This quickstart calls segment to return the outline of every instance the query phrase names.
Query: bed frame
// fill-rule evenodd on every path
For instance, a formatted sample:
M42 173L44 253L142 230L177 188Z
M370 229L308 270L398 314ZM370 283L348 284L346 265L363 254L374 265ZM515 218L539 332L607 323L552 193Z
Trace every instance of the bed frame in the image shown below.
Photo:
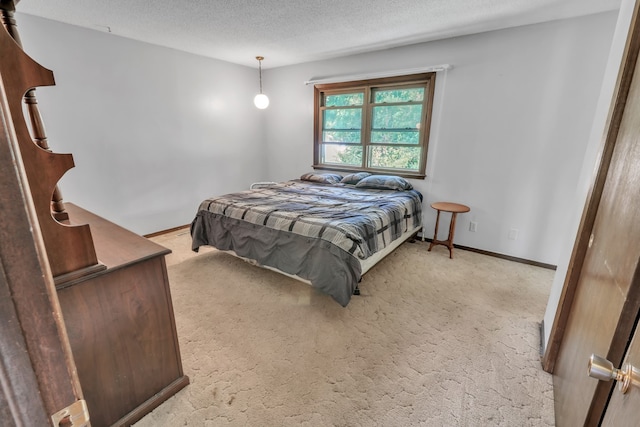
M400 245L408 240L413 242L416 236L422 229L422 225L420 220L420 224L407 230L394 240L388 245L364 259L358 257L354 257L360 268L360 278L352 292L352 295L360 295L360 291L359 284L362 280L362 276L370 270L379 262L396 249ZM255 259L240 255L233 249L217 249L241 259L251 265L267 269L307 284L311 286L312 284L311 280L301 277L296 274L289 273L271 265L266 265ZM270 181L254 182L248 189L252 190L276 186L278 183Z
M401 237L395 240L389 245L383 249L377 252L365 260L358 260L361 266L362 276L360 280L361 282L363 276L378 263L402 244L407 241L414 242L417 235L422 229L422 225L410 230L406 231ZM310 281L301 277L287 273L273 267L259 264L258 262L252 259L240 256L231 250L220 251L226 253L227 253L240 259L252 265L273 271L285 276L292 278L311 286L312 285ZM360 295L360 289L357 285L352 295Z

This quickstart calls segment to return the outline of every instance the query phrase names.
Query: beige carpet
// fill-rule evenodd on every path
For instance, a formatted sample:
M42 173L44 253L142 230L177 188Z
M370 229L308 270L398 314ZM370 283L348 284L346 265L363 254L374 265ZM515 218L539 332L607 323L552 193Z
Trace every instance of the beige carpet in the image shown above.
M417 426L554 426L552 377L541 369L539 354L539 322L544 314L553 271L459 250L450 261L446 247L438 247L427 253L427 243L404 244L365 275L360 287L363 295L354 297L346 309L300 282L248 264L232 256L210 249L197 254L190 253L190 237L185 230L153 239L175 251L168 259L170 281L184 369L192 383L135 425L139 426Z

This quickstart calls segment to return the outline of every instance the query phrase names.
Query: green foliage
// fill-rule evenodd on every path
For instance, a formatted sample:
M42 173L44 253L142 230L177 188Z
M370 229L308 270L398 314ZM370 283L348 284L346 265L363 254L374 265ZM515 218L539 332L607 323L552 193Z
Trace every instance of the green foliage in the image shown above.
M383 146L376 146L371 149L371 167L393 168L409 170L418 170L420 158L420 147L405 147Z
M372 129L372 142L388 142L411 143L419 143L418 133L420 125L422 110L422 105L402 105L398 106L377 106L373 108ZM383 136L385 139L378 139Z
M350 106L359 106L363 105L364 93L360 91L360 93L341 94L331 95L325 95L324 106L327 107Z
M421 156L420 137L420 125L422 117L422 102L424 98L424 88L408 88L387 90L373 89L373 101L376 105L372 108L372 127L370 135L371 145L369 150L367 167L380 168L391 168L407 170L418 170ZM354 143L358 146L346 144L335 155L334 160L342 164L351 165L362 165L362 159L362 117L363 93L326 95L324 105L331 108L324 110L323 121L323 142ZM416 147L399 147L394 144L410 144Z
M384 90L374 90L373 103L388 103L411 102L422 102L424 98L424 88L419 88L400 89Z
M421 147L399 147L386 145L380 146L376 145L371 147L370 152L370 162L369 167L378 168L393 168L407 170L418 170L420 161ZM341 164L358 165L362 163L361 152L361 147L357 146L348 146L336 156Z
M338 154L337 156L340 162L345 164L354 165L362 165L362 151L361 147L347 146L345 150Z

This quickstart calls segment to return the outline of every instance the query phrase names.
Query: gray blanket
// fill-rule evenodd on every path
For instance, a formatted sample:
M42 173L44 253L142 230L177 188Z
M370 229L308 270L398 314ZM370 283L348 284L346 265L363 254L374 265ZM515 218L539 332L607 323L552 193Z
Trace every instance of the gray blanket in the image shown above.
M365 259L388 245L404 233L421 225L421 195L416 191L360 190L350 186L315 184L295 180L281 183L274 186L224 195L203 201L191 226L192 247L195 252L201 245L210 245L222 250L232 250L240 256L256 260L259 264L273 267L308 280L318 289L330 295L341 305L346 306L361 277L360 264L356 258Z

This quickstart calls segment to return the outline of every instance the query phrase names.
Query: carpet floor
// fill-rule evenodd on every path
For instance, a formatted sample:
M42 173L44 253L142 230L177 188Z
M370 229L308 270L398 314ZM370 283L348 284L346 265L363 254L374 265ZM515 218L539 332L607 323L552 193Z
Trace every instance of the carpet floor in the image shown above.
M447 248L437 247L428 253L426 242L405 243L365 275L360 286L362 295L353 297L346 309L302 282L248 264L230 255L208 248L197 254L191 252L189 233L183 230L152 239L174 251L166 258L184 370L192 383L135 424L139 427L184 426L554 426L552 377L541 369L539 328L553 278L553 271L457 249L449 260Z

